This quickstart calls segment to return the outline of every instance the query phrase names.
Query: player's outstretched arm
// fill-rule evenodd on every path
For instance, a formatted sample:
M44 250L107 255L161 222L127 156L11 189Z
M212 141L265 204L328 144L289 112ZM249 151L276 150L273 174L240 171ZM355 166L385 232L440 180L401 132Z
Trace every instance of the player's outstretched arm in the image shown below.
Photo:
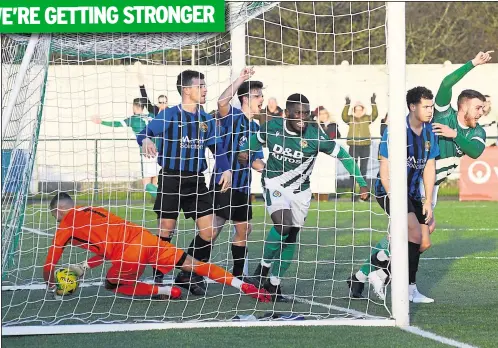
M142 98L146 99L146 103L145 105L147 108L148 112L153 114L155 115L159 112L159 108L152 103L148 97L145 87L145 80L141 66L141 62L137 61L134 65L135 65L137 70L136 74L139 86L140 91Z
M368 198L368 187L366 182L361 173L360 169L355 161L349 154L345 149L338 145L340 148L337 154L337 158L339 159L350 175L354 176L360 187L360 199L365 200Z
M241 72L239 77L222 93L218 100L218 113L222 118L228 115L230 107L230 102L232 98L235 94L240 86L241 86L243 82L247 81L254 73L253 68L249 68L245 67Z
M130 125L130 118L118 121L103 121L100 117L99 115L93 115L92 118L92 122L103 125L103 126L120 128L118 127L129 127Z
M250 157L249 151L250 152L262 153L262 146L265 142L265 134L260 131L250 137L247 142L240 147L240 151L237 156L238 156L238 160L241 165L248 165Z
M491 60L491 54L495 51L489 51L487 52L479 52L476 57L459 68L444 78L438 90L435 101L436 103L436 108L441 109L438 111L445 111L450 104L452 96L452 87L457 83L469 72L476 66L480 65L485 64Z

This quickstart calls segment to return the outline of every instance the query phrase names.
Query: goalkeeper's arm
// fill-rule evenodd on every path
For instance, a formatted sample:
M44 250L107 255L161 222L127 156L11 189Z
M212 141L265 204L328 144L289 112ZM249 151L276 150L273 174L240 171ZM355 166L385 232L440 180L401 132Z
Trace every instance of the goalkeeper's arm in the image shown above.
M97 267L103 263L104 261L104 257L100 255L95 255L89 259L77 264L73 264L68 266L68 268L76 274L78 278L82 277L85 274L86 270Z

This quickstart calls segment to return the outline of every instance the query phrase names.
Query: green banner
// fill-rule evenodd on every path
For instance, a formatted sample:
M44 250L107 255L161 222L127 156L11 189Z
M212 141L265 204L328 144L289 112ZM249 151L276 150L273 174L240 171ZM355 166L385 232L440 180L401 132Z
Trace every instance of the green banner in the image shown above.
M100 0L34 0L26 1L30 6L19 6L20 0L2 0L0 6L0 33L114 33L124 32L128 33L151 32L225 32L225 0Z

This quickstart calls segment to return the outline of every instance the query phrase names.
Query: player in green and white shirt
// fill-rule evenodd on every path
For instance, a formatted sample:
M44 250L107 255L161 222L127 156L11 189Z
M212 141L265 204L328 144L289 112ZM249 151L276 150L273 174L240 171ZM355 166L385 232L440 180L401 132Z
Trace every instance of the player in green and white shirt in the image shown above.
M485 98L480 92L469 89L462 91L457 100L458 110L453 109L450 104L452 96L452 87L476 66L485 64L491 60L490 51L485 53L479 52L474 59L468 62L444 78L437 93L435 101L435 109L433 121L433 132L438 135L438 143L440 150L440 154L436 159L436 181L433 193L433 210L436 205L439 186L449 175L455 171L460 162L460 158L465 155L475 159L479 157L484 151L486 139L486 134L484 130L478 123L479 118L483 115ZM435 228L435 218L429 225L428 233L424 233L421 248L421 253L430 247L430 234ZM425 192L421 184L421 192L423 196Z
M104 121L97 115L93 116L92 121L95 123L110 127L130 127L135 135L145 128L150 121L154 118L154 114L144 112L145 110L145 99L141 98L135 98L133 101L133 115L125 119L118 121ZM157 194L157 178L160 168L157 162L157 158L149 158L142 154L142 150L140 147L142 172L142 181L146 192L150 193L155 198ZM155 141L158 148L159 144L157 143L160 139L156 139Z
M274 224L267 237L264 247L263 258L255 273L258 285L263 285L272 295L273 300L286 301L281 295L280 280L287 270L295 253L297 236L305 221L311 201L310 177L319 151L340 159L350 174L354 175L360 186L360 198L364 200L368 199L368 189L359 169L354 160L342 147L328 137L320 128L307 124L310 116L310 107L308 99L304 95L294 94L288 97L286 104L286 118L275 118L264 124L258 132L250 138L242 148L238 156L239 161L243 164L247 163L249 156L249 151L259 151L264 144L269 150L269 156L262 177L262 182L266 207ZM272 276L267 279L271 266L275 260L275 266L272 271Z

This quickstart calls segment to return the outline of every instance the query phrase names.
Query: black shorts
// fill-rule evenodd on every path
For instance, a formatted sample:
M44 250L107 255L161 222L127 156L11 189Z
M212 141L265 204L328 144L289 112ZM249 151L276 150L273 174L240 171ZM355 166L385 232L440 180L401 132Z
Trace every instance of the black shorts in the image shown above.
M408 213L414 213L416 216L419 223L421 224L428 225L425 221L425 214L423 214L423 205L422 201L415 200L409 197L408 198ZM390 200L387 195L385 196L381 196L376 198L378 203L387 214L390 215Z
M213 192L214 198L214 214L227 220L242 222L249 221L252 219L252 205L250 199L250 195L236 190L230 189L223 193L221 191L221 185L216 184L213 189L212 185L210 188Z
M183 211L186 218L191 218L195 220L201 217L213 214L213 199L211 194L207 188L204 175L201 173L190 173L182 172L168 171L161 170L158 176L158 193L154 205L154 209L159 219L177 219L180 211Z

